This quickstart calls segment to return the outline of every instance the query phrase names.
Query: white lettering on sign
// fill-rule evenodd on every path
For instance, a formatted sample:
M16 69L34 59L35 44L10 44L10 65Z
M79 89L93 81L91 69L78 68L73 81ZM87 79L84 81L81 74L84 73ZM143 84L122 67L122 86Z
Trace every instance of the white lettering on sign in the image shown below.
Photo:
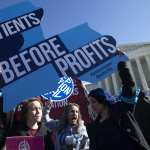
M36 10L27 14L25 14L23 15L12 19L4 22L0 24L0 40L6 38L15 34L19 33L36 26L40 24L41 20L41 18L39 18L39 13L42 13L42 9L37 9L39 10Z
M76 50L71 53L67 54L62 57L55 60L55 64L59 71L61 75L65 76L66 75L74 75L79 76L86 71L90 70L94 65L97 65L101 63L107 59L113 56L117 52L116 48L113 44L109 43L109 39L107 37L103 37L100 39L98 39ZM104 47L105 45L105 49Z
M55 70L56 70L60 77L63 76L73 76L71 75L78 77L88 71L101 64L108 59L116 55L117 51L115 45L109 42L109 37L105 36L95 40L69 53L65 46L64 45L61 41L58 36L56 36L49 39L43 41L11 57L7 60L3 61L0 62L1 73L0 74L3 78L4 80L4 84L17 80L17 78L23 77L25 75L38 69L39 68L51 63ZM70 91L66 88L66 92ZM65 84L62 89L65 88ZM55 95L58 95L57 91Z

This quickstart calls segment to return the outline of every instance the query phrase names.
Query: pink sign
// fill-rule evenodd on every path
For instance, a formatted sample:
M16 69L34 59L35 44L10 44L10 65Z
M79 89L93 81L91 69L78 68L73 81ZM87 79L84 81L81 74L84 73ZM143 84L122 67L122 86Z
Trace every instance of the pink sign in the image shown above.
M7 137L6 142L6 150L44 150L44 141L42 136L15 136L13 137Z

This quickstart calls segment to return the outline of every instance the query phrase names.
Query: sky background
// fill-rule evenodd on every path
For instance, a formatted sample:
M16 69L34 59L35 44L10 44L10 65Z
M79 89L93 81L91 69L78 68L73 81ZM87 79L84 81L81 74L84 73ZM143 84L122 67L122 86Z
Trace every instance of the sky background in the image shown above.
M110 35L114 37L119 45L122 44L132 43L145 42L150 42L150 0L29 0L36 6L44 8L44 16L43 20L41 24L45 37L47 38L60 33L71 28L81 24L87 22L91 28L102 34L106 35ZM8 7L26 0L0 0L0 9Z

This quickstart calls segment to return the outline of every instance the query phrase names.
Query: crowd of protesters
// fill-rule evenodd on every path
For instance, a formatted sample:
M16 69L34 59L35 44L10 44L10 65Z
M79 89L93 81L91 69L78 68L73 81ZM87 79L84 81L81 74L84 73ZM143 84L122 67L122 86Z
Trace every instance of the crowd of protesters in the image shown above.
M96 118L88 124L85 124L80 111L80 106L75 103L69 103L64 108L63 113L60 118L54 120L51 114L51 102L45 105L43 97L39 96L31 98L17 105L16 109L8 113L0 112L0 149L5 149L5 142L7 137L16 136L40 136L44 137L45 150L115 150L150 150L149 144L149 140L150 135L146 135L146 139L144 133L140 128L135 118L134 111L139 99L144 102L145 96L141 95L142 92L138 89L135 88L135 84L125 63L121 61L118 65L118 71L120 78L122 82L122 89L120 94L118 97L114 97L108 92L101 88L99 88L92 90L88 93L88 97L89 104L92 109L96 114Z

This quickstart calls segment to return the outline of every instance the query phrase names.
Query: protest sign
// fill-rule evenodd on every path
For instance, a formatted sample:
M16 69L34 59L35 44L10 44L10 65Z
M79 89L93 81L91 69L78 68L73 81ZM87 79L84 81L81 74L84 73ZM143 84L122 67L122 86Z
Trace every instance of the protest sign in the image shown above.
M91 82L95 82L103 79L115 71L116 71L117 65L119 61L125 60L129 59L124 55L119 55L116 47L116 43L115 39L111 36L106 35L102 35L90 28L87 23L78 26L59 34L49 38L43 39L40 35L41 40L30 42L24 42L25 37L21 35L26 33L28 28L30 28L30 38L34 39L36 35L35 32L32 32L40 23L43 11L42 9L38 9L27 12L22 13L19 15L11 17L8 19L3 20L2 29L8 28L10 31L5 33L1 32L0 40L13 40L13 36L17 35L21 36L17 38L22 39L20 43L20 44L16 46L19 50L14 52L6 46L7 51L3 51L2 59L1 57L0 64L1 71L0 74L0 78L2 78L0 85L3 93L4 93L4 109L7 110L13 107L20 101L27 98L34 96L43 94L53 90L57 88L57 83L60 77L66 76L78 78L85 81ZM21 20L25 15L30 23L25 28L21 21ZM11 29L15 26L15 32ZM11 51L8 55L4 53ZM0 45L3 47L3 41ZM12 43L18 43L20 42L9 42Z
M43 137L39 136L16 136L12 137L7 137L6 140L6 150L44 150L44 142Z
M43 94L41 96L45 99L47 99L53 101L61 101L65 100L71 96L73 92L74 88L74 84L72 79L71 77L63 76L65 77L61 77L58 83L58 86L56 90L55 91L51 91Z

